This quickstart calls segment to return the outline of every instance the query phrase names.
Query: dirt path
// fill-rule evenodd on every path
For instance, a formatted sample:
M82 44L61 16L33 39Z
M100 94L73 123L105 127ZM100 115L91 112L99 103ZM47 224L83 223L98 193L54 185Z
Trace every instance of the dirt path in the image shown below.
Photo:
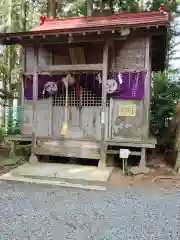
M161 190L167 190L175 188L175 189L180 188L180 184L176 188L176 186L180 181L180 176L173 172L171 168L165 166L161 168L151 168L149 174L146 175L140 174L136 176L124 176L120 168L115 168L110 178L108 183L108 187L111 189L128 188L132 187L135 188L157 188ZM161 178L161 176L165 177L166 178Z
M162 190L178 189L180 188L180 176L173 172L172 168L171 168L165 164L160 161L156 160L155 163L156 167L151 167L150 170L149 174L145 175L141 174L133 177L131 176L124 176L122 172L121 168L114 168L114 169L109 179L108 184L108 188L111 189L121 189L133 187L134 188L146 188L146 189L150 188L154 188ZM16 167L18 166L16 165L11 165L4 167L3 168L1 164L3 159L4 159L3 154L1 154L0 161L0 175L4 174ZM167 176L170 178L166 179L160 179L153 182L154 177L158 177L160 176ZM179 179L174 179L174 178L178 178ZM176 185L179 183L179 186Z

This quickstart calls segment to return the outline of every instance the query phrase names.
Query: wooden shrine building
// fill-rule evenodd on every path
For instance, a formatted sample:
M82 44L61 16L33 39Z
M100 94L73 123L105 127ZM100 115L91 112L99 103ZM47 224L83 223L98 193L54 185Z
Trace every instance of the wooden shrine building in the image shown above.
M168 14L158 12L121 13L109 16L94 16L56 19L45 19L41 18L41 22L28 32L6 33L0 34L0 42L5 45L18 44L23 47L22 68L23 68L22 91L21 135L13 137L14 141L21 138L32 139L32 152L34 156L41 155L64 156L76 158L87 158L100 160L98 166L105 166L107 157L118 153L121 147L132 148L131 154L141 156L141 164L145 164L146 148L155 148L156 140L149 135L151 83L151 71L163 70L166 64L165 57L167 27L169 22Z

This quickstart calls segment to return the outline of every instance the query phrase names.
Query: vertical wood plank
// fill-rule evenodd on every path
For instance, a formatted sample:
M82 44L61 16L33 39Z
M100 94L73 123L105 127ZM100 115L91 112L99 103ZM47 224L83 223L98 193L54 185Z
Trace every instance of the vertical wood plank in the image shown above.
M106 165L106 150L105 133L105 125L107 124L106 117L106 105L107 93L106 88L108 73L108 57L109 43L107 40L104 45L103 54L103 64L102 81L102 98L101 115L101 140L100 155L100 159L99 166L101 167L105 167Z
M50 113L49 122L49 136L52 136L53 132L53 98L51 98L53 97L49 98L49 115Z
M38 75L37 71L38 65L38 48L35 47L34 50L34 66L33 83L33 118L32 135L32 154L34 154L36 146L36 104L38 97Z
M53 98L51 98L50 114L50 125L49 123L50 131L50 136L53 136L53 118L54 120L53 112L54 114L53 107ZM53 64L53 53L51 51L50 56L50 57L49 61L52 66Z
M112 122L113 108L113 100L111 97L110 99L109 114L110 114L109 117L109 130L108 139L112 139Z
M147 72L144 87L145 87L144 92L144 124L143 135L143 139L148 139L149 131L149 123L150 113L149 115L150 107L150 101L151 83L151 69L150 52L150 47L151 39L148 35L146 38L146 42L145 59L145 68Z
M20 84L21 87L20 92L20 107L18 103L18 105L20 113L20 134L23 134L23 125L22 127L23 123L24 108L24 88L23 77L23 73L22 73L20 81L21 81Z

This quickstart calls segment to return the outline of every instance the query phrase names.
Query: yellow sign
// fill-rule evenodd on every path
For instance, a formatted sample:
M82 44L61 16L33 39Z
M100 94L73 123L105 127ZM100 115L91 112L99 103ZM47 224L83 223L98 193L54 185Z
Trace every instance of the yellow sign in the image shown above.
M136 116L136 104L120 104L120 109L119 116L127 116L131 117Z

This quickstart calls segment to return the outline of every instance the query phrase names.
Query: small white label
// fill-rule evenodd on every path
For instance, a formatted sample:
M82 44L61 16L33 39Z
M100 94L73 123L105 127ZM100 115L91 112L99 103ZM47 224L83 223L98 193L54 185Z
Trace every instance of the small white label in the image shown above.
M120 158L122 158L127 159L131 153L129 150L130 149L120 149L120 153L119 154Z
M105 122L105 112L102 112L101 115L101 123L104 124Z

